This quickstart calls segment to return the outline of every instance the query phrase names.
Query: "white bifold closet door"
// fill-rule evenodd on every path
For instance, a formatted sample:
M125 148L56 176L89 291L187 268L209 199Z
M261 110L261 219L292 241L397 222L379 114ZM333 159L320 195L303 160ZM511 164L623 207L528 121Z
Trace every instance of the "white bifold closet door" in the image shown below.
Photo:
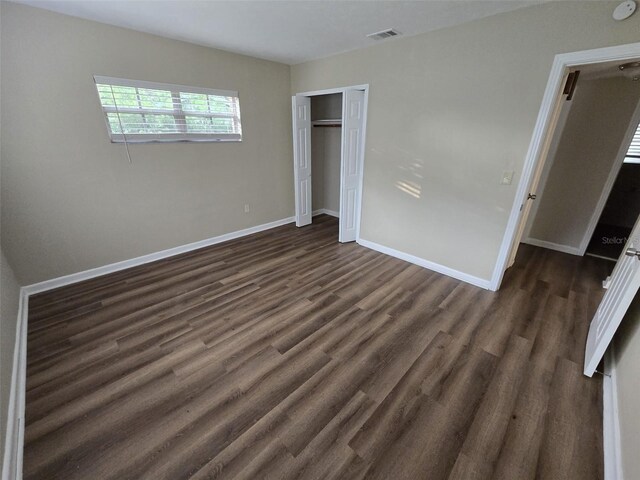
M608 288L591 323L586 346L584 371L585 375L591 377L595 371L632 301L640 287L640 215L618 260L608 281Z
M365 98L364 91L358 90L347 90L343 96L342 155L340 205L340 223L339 242L346 242L355 241L356 239L359 220L358 216L359 211L358 204L360 197L361 181L364 120L364 102Z
M312 220L311 143L311 101L310 97L300 96L295 95L292 100L293 122L294 163L294 175L296 203L295 220L298 227L311 224Z

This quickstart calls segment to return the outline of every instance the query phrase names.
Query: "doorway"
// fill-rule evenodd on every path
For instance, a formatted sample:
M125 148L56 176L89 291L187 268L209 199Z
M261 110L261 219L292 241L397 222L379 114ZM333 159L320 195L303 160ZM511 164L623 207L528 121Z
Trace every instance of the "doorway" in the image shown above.
M580 74L571 99L564 99L561 115L562 120L556 128L537 189L522 242L579 256L587 254L617 260L639 213L633 189L637 182L630 176L635 173L624 164L629 146L640 121L640 81L623 74L617 62L578 67Z
M529 230L529 238L544 233L558 234L557 241L545 239L546 244L538 246L560 250L557 246L566 247L565 253L583 256L628 152L640 121L640 43L567 54L557 55L554 62L514 204L492 281L492 288L497 289L510 260L518 249L533 201L538 201L538 192L542 189L552 213L565 212L561 217L541 222L534 220ZM632 300L640 288L640 217L636 217L635 224L609 277L603 280L604 295L590 324L584 359L584 374L589 377L593 375ZM593 96L591 104L587 102L579 109L575 104L571 107L580 122L572 126L578 136L562 145L563 139L554 142L563 110L562 106L576 91L581 92L575 78L581 78L581 72L587 72L599 79L616 78L604 97ZM549 194L552 173L555 169L556 195ZM554 168L563 149L564 168ZM541 201L535 216L539 218L544 209L544 205ZM565 124L563 135L569 135L570 130ZM600 110L589 110L590 105L596 105ZM599 150L600 143L607 144L605 149ZM541 183L546 171L550 177ZM591 155L592 149L598 149L597 155ZM593 82L585 91L596 87ZM566 119L568 125L572 111Z
M512 263L523 235L537 187L540 181L545 164L565 99L564 92L570 74L581 66L601 64L611 62L625 63L640 57L640 43L630 44L555 55L546 87L516 193L491 279L490 289L495 291L499 289L506 270Z
M340 242L356 241L359 237L362 197L362 184L368 91L366 85L295 94L292 98L294 162L295 213L296 226L302 227L312 223L314 214L327 214L338 217Z

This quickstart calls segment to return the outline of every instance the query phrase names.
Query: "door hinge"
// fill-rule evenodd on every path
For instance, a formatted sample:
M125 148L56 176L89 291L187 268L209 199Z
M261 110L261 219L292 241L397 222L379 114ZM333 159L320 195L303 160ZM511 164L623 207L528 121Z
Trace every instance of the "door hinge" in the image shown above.
M632 247L625 249L625 254L626 256L635 257L639 259L640 259L640 249L630 248Z
M563 94L567 95L566 102L572 100L577 84L578 78L580 74L580 70L578 70L569 73L563 90Z

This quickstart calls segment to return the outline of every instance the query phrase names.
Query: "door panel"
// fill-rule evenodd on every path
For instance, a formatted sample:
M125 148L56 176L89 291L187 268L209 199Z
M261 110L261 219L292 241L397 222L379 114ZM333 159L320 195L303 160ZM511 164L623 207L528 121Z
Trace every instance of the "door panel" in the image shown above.
M296 226L300 227L310 224L312 220L311 155L311 142L310 135L311 123L310 114L311 104L310 97L298 96L293 96L292 100L293 122L294 156L295 207L295 212Z
M549 172L545 172L545 165L550 168L550 163L553 159L557 140L561 136L571 104L567 99L568 94L562 93L559 97L553 111L546 139L542 147L540 155L536 168L532 175L531 182L527 193L532 194L543 193L538 191L539 186L543 188L546 178L542 180L543 174ZM511 246L510 255L507 268L511 267L514 263L519 246L531 221L530 216L535 216L537 209L532 206L532 199L528 198L523 201L518 227ZM568 72L566 72L562 85L567 81Z
M348 242L356 240L358 221L358 201L360 197L362 164L363 158L364 106L364 91L356 90L347 90L344 95L343 102L342 166L340 204L340 229L339 242Z
M617 262L611 275L608 288L591 323L587 341L585 356L584 374L591 377L595 371L622 320L628 308L640 287L640 256L632 253L640 250L640 217L639 217L630 235L624 250Z

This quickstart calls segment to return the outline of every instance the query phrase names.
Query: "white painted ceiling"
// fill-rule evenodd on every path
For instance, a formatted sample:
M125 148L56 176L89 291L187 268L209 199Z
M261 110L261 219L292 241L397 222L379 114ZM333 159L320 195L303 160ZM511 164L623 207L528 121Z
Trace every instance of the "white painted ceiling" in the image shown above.
M394 0L390 1L302 0L274 1L160 0L13 0L21 3L61 13L159 35L171 38L289 64L294 64L376 44L376 40L366 38L367 34L394 27L406 36L413 35L447 27L535 4L541 1L502 0L492 1L475 0L413 1Z

